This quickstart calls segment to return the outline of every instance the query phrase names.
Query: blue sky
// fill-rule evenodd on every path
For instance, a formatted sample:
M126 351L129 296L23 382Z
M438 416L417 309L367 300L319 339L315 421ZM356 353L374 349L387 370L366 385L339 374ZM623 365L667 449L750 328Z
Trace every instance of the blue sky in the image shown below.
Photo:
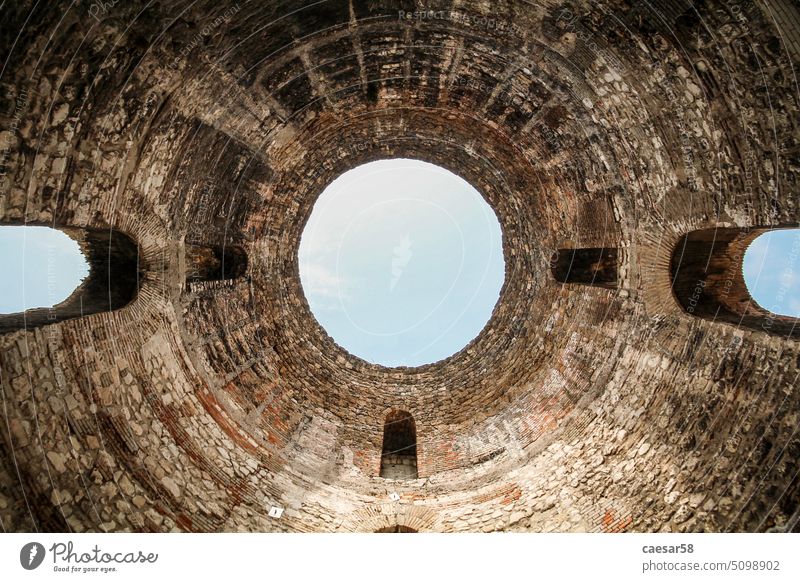
M768 232L756 238L746 251L743 264L743 274L750 294L761 307L778 314L800 317L800 229L789 229Z
M14 313L37 307L49 307L66 299L88 273L88 266L76 242L60 231L44 227L2 226L0 232L0 313Z
M501 231L495 214L476 189L459 177L435 165L415 160L398 159L373 162L350 170L331 183L318 200L302 236L299 255L301 282L312 312L331 337L349 352L370 362L390 366L415 366L444 359L460 350L484 328L499 297L504 278Z

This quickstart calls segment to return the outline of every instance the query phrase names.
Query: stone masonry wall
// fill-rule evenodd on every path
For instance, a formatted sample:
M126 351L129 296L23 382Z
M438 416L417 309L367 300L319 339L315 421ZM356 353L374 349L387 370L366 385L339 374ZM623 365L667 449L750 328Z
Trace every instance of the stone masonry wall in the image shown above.
M0 522L5 531L364 531L400 526L422 531L758 531L785 527L800 501L800 351L796 335L786 336L693 317L671 295L670 260L675 243L691 229L796 226L799 220L800 147L796 10L788 0L711 0L696 2L417 0L333 0L324 3L169 0L161 3L20 2L3 7L0 49L0 225L32 222L64 227L119 229L139 243L144 270L137 300L121 309L0 336ZM447 360L413 369L372 366L339 348L312 317L300 285L296 248L316 197L339 174L363 162L409 156L446 166L472 183L494 208L503 229L506 281L491 320L476 340ZM419 479L391 482L378 477L384 418L394 408L409 411L416 422ZM552 278L549 260L557 248L618 248L617 287L562 285ZM236 279L187 282L187 246L236 246L247 252L247 271ZM286 508L280 520L267 517L271 506Z

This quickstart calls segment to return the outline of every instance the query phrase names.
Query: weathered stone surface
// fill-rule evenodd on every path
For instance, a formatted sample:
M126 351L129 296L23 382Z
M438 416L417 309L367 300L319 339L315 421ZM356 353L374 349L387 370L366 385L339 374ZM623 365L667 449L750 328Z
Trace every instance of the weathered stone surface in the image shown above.
M93 20L85 3L19 1L3 9L2 62L6 62L0 105L0 224L28 222L123 232L137 242L141 275L135 300L123 308L0 335L0 379L7 413L0 422L0 520L9 531L368 531L401 526L421 531L759 531L787 524L800 502L798 341L789 337L689 315L671 293L670 260L675 243L691 230L798 224L798 98L794 82L800 34L796 7L787 0L706 3L700 16L685 2L604 2L434 1L431 18L413 14L421 5L402 0L335 2L320 4L210 2L116 3ZM356 359L337 347L312 317L300 287L297 262L299 236L316 197L337 175L359 163L395 156L420 158L449 168L475 185L495 210L503 228L507 281L488 328L453 358L420 368L387 370ZM408 410L417 422L417 479L387 482L378 477L385 415L392 409ZM550 259L557 249L617 248L616 287L563 285L552 278ZM205 281L191 275L200 248L240 248L248 255L244 275ZM286 508L280 520L267 516L272 506Z

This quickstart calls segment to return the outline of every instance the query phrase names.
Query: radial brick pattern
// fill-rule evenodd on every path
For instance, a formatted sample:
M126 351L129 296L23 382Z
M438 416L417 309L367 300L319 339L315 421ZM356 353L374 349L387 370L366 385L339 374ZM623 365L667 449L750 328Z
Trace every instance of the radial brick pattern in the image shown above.
M0 224L32 223L121 234L137 246L135 299L119 308L0 335L0 517L4 531L112 531L759 531L797 528L800 481L798 343L792 320L763 328L764 313L747 311L747 322L690 311L693 281L672 288L676 244L707 239L689 232L729 229L713 273L696 272L702 257L693 254L688 272L707 289L731 279L736 295L717 301L747 302L737 258L755 231L798 224L800 19L792 0L683 2L594 0L585 2L332 0L317 3L192 1L83 3L16 1L1 6ZM398 157L421 159L449 169L473 184L491 204L502 226L507 279L487 328L460 352L441 362L412 369L372 366L340 349L314 321L300 287L297 253L301 233L317 196L338 174L369 161ZM415 426L417 479L380 478L385 423L397 410L411 415ZM553 256L584 257L577 271L561 270ZM279 519L268 516L271 506L285 509Z

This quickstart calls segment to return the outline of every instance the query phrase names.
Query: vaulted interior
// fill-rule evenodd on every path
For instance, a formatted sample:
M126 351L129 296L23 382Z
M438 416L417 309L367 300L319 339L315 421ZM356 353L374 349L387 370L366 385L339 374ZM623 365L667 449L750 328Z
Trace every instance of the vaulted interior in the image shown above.
M761 0L731 8L731 2L486 2L341 1L108 3L91 16L85 3L19 1L0 7L2 60L0 224L47 224L105 238L93 272L105 282L99 310L37 326L3 325L0 337L0 381L5 409L0 425L0 517L5 531L782 531L798 528L800 455L797 335L778 321L771 331L710 291L745 229L768 229L800 223L797 82L800 16L789 0ZM457 173L482 193L502 224L506 279L490 321L473 341L449 359L416 368L386 368L356 358L338 346L313 319L298 274L298 241L317 197L339 174L369 161L400 157L429 161ZM412 447L415 469L399 479L380 475L385 453ZM707 280L700 309L687 312L693 284Z

